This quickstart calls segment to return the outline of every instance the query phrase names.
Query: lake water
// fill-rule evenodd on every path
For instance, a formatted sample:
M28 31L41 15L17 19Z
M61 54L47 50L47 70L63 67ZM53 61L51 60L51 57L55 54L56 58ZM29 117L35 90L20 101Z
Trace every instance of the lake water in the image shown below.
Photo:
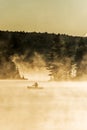
M43 89L28 89L27 86L32 86L33 82L26 81L20 80L21 81L15 80L4 80L0 81L0 129L3 130L87 130L87 82L39 82L39 86L43 87Z

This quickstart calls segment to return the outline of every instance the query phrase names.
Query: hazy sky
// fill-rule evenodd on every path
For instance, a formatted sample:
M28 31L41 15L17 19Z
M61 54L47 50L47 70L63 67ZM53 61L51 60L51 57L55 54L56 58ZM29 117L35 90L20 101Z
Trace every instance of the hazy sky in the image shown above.
M87 31L87 0L0 0L0 30L5 30L28 31L45 32L58 33L62 33L76 35L84 35Z

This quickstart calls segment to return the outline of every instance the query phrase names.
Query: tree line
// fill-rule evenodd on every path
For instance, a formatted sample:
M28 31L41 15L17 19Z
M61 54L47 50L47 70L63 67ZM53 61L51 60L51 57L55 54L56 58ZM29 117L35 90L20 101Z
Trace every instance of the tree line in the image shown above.
M71 36L63 34L58 34L50 33L50 34L46 32L45 33L29 32L18 32L4 31L0 31L0 78L20 78L19 72L18 71L14 63L12 62L11 57L15 55L19 55L18 56L24 55L24 57L23 61L31 63L32 61L33 63L32 58L36 52L37 53L42 56L46 64L46 67L48 71L49 69L49 74L51 78L51 80L75 80L85 76L86 78L87 72L87 37L83 37Z

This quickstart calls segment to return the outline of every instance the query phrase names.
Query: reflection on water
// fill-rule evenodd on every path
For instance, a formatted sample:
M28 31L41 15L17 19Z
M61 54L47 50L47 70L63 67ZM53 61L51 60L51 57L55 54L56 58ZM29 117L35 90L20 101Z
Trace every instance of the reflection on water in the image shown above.
M84 83L80 82L74 83L70 82L66 83L64 82L60 83L54 82L44 82L46 83L40 82L39 85L44 87L42 88L44 89L27 89L27 85L31 85L34 83L27 81L11 81L7 80L9 81L0 81L0 129L3 130L87 130L87 122L86 124L87 118L87 90L86 86L87 84L85 81Z

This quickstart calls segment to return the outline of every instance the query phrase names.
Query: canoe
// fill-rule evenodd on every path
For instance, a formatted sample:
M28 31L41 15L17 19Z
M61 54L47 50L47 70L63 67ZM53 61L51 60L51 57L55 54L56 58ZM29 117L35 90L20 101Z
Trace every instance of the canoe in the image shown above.
M28 89L43 89L43 87L37 87L27 86Z

